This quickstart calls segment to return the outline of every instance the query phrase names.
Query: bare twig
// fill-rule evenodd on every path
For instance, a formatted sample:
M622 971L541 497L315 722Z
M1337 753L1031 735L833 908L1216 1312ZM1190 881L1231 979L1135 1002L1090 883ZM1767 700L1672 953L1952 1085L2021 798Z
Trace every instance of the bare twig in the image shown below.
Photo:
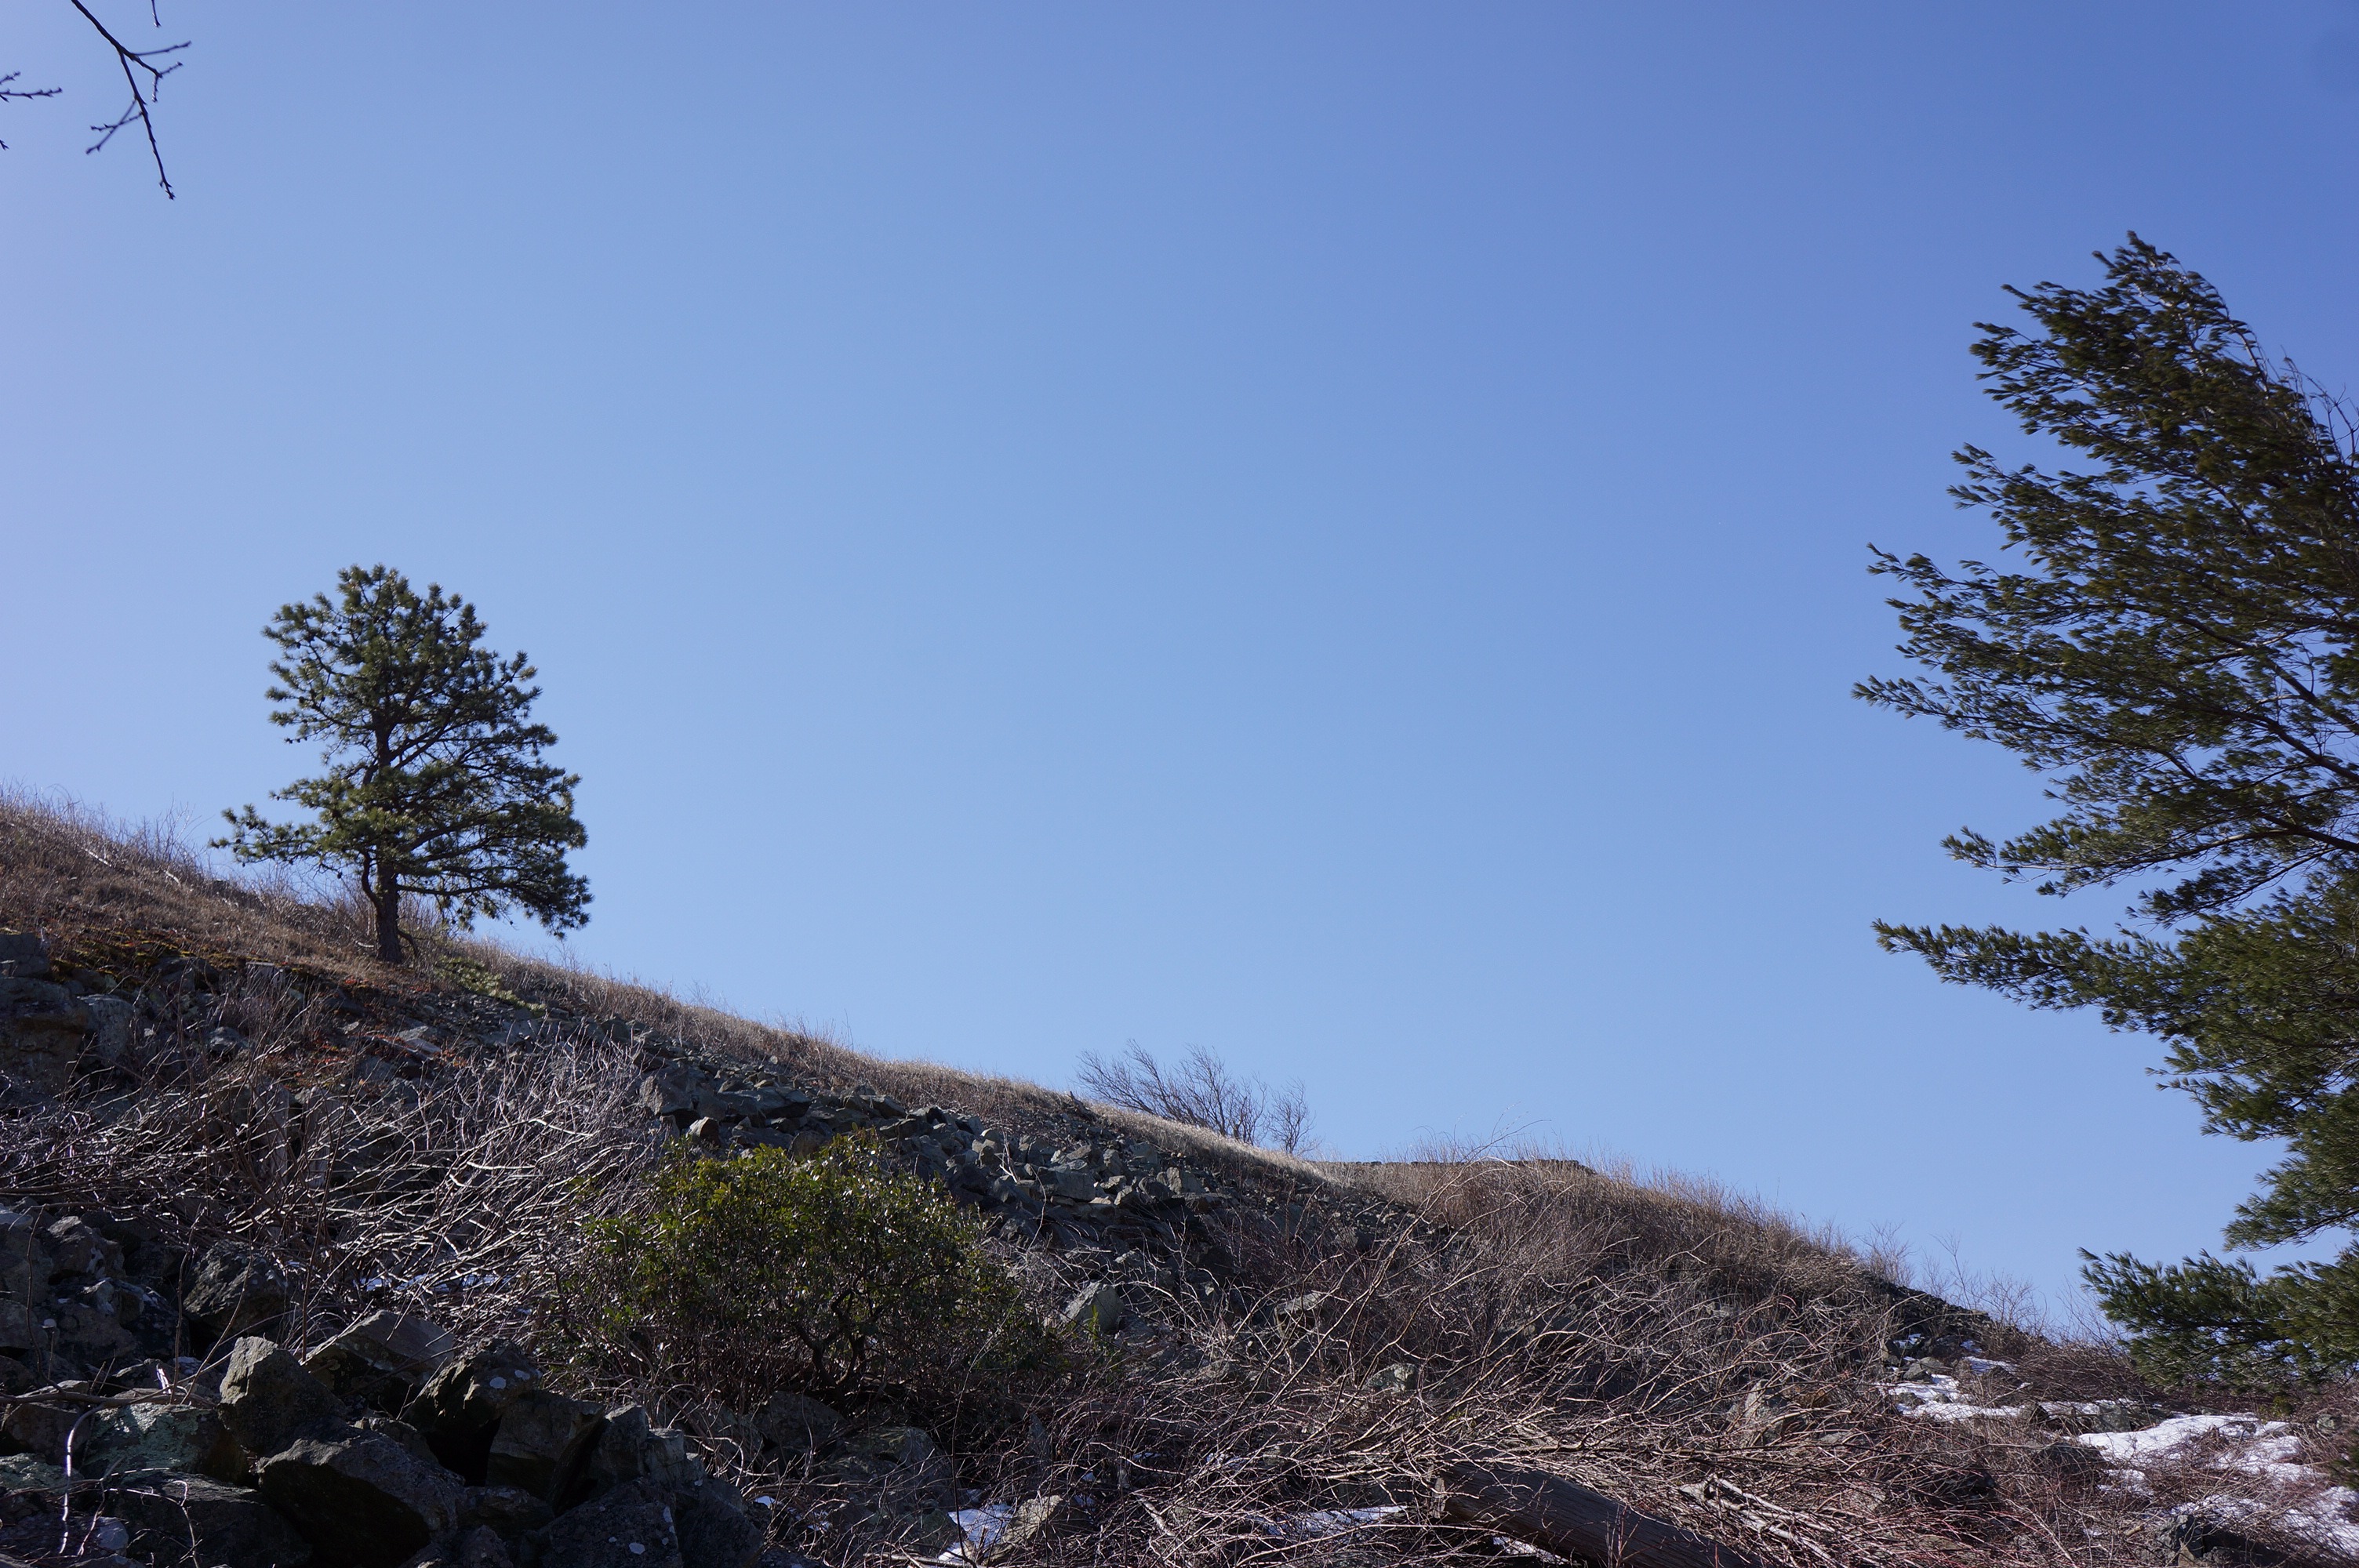
M18 79L22 72L13 71L0 76L0 102L25 99L50 98L60 95L62 90L55 87L40 89L12 89L7 84ZM0 140L0 150L6 150L7 143Z

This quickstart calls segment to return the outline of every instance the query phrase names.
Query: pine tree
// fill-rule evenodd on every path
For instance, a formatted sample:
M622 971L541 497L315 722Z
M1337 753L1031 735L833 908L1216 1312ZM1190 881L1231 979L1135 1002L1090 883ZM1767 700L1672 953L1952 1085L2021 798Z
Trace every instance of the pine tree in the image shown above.
M472 605L431 584L421 599L401 574L382 565L341 572L338 599L284 605L265 633L284 655L272 663L272 722L295 731L288 743L322 739L324 771L272 795L312 811L312 822L270 823L251 806L225 814L233 832L216 842L246 861L311 862L353 877L374 911L378 957L402 963L401 898L421 894L462 929L516 906L560 934L587 922L588 883L568 869L564 853L587 842L572 807L579 778L539 760L557 737L529 718L536 672L522 652L504 659L480 645L485 632Z
M2153 1373L2263 1381L2359 1364L2359 461L2348 416L2290 363L2272 361L2205 280L2135 235L2104 261L2104 286L2013 291L2034 330L1984 323L1974 349L1990 392L2031 433L2060 443L2073 467L2011 466L1968 446L1958 502L1990 513L2015 559L1999 566L1877 553L1872 570L1903 582L1901 650L1937 678L1867 680L1855 689L1866 701L2006 747L2044 777L2059 814L2004 843L1966 829L1944 841L1954 857L2055 895L2118 887L2132 899L2113 933L1875 925L1885 947L1921 955L1944 979L1990 988L2039 1008L2095 1008L2112 1027L2152 1033L2169 1046L2161 1075L2198 1101L2207 1131L2288 1146L2223 1235L2232 1249L2341 1236L2337 1260L2258 1271L2207 1254L2172 1266L2089 1254L2086 1275Z

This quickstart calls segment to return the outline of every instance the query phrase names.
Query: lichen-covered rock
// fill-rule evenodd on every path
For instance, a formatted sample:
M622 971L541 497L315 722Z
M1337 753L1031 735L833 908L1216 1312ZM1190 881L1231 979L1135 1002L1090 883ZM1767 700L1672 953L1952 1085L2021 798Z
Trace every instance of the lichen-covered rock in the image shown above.
M76 1448L88 1451L89 1463L76 1467L101 1474L158 1471L194 1474L226 1482L239 1480L245 1467L245 1457L220 1415L213 1411L182 1403L152 1402L124 1406L96 1413L86 1419Z
M456 1526L463 1487L457 1476L422 1461L384 1433L347 1429L301 1437L258 1466L261 1492L329 1562L365 1568L392 1568Z
M342 1409L333 1393L281 1346L265 1338L247 1336L236 1341L221 1383L222 1415L226 1425L249 1454L260 1459L277 1454L309 1428L341 1418Z
M152 1555L158 1562L184 1561L193 1545L195 1563L245 1568L299 1568L312 1561L312 1546L257 1492L199 1475L157 1471L122 1474L110 1478L106 1507L133 1525L135 1551Z
M65 1490L67 1483L63 1469L29 1454L0 1454L0 1495L21 1493L57 1493Z
M304 1358L303 1367L342 1398L364 1403L390 1413L398 1411L452 1355L456 1346L450 1333L424 1319L387 1310L367 1314Z

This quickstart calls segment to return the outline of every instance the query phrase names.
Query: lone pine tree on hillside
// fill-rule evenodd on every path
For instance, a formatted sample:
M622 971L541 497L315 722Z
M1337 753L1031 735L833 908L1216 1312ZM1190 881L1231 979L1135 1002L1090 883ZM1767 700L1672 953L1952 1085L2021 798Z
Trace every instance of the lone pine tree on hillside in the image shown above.
M251 806L225 814L234 830L218 842L243 860L318 864L353 876L374 910L378 957L392 964L404 959L399 908L405 893L423 896L462 928L516 906L560 934L587 922L588 883L567 868L565 851L584 846L587 834L572 814L577 777L539 760L557 737L529 718L536 672L522 652L504 659L480 645L485 631L472 606L430 584L422 599L401 574L381 565L342 571L339 599L285 605L264 633L283 653L272 665L272 722L294 730L288 743L323 738L324 772L273 794L317 814L310 823L270 823Z
M2169 1044L2163 1076L2198 1101L2207 1131L2286 1141L2286 1153L2224 1232L2232 1249L2343 1237L2336 1260L2273 1270L2205 1255L2171 1266L2090 1255L2085 1274L2154 1373L2267 1380L2359 1364L2359 458L2347 413L2288 363L2273 362L2204 279L2135 235L2104 261L2104 287L2014 291L2032 330L1982 324L1974 351L1993 397L2071 455L2069 468L2015 467L1968 446L1956 499L1991 514L2014 560L2000 566L1877 553L1873 571L1898 579L1914 596L1895 600L1908 654L1937 678L1867 680L1855 689L1868 702L2008 748L2045 778L2056 816L2002 843L1966 829L1944 841L1954 857L2056 895L2117 886L2132 895L2125 924L2111 933L1876 925L1883 946L1921 955L1944 979L1990 988L2038 1008L2096 1008L2109 1025L2155 1033Z

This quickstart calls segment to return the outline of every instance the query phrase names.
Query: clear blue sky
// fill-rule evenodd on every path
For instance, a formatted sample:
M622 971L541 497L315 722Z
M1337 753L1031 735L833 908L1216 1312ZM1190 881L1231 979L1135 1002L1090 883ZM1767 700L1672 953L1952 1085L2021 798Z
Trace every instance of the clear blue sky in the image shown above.
M2033 820L2037 783L2004 755L1852 702L1850 682L1898 665L1864 546L1973 553L1990 534L1944 498L1955 444L2016 440L1972 382L1971 323L2006 310L2001 284L2092 278L2088 253L2134 228L2211 275L2267 339L2336 385L2358 373L2359 9L2346 5L787 6L162 5L166 38L195 39L158 121L180 200L163 201L136 144L81 153L121 93L64 3L11 5L0 60L67 98L0 106L3 776L139 817L260 800L300 762L265 722L263 622L350 563L384 560L476 599L499 645L534 654L592 838L585 960L902 1053L1062 1082L1082 1050L1199 1044L1308 1089L1327 1139L1351 1156L1508 1126L1718 1176L1853 1230L1956 1237L1969 1263L2063 1286L2081 1246L2173 1256L2210 1242L2266 1152L2196 1137L2190 1108L2145 1078L2153 1044L1955 989L1872 946L1870 918L2105 922L2113 906L2017 894L1942 858L1943 832ZM150 38L142 5L104 13Z

